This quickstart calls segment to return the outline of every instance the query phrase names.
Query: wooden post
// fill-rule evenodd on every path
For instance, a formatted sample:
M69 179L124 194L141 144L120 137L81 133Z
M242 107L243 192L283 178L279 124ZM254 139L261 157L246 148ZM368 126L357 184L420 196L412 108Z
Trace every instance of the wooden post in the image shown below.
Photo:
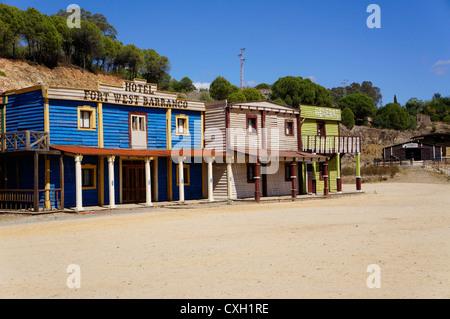
M38 152L34 152L34 212L39 212L39 165L39 156Z
M64 166L63 155L60 155L60 184L61 194L60 209L63 210L65 209L65 201L64 197L65 193L64 188Z
M338 193L342 193L342 187L341 170L341 158L339 153L338 153L336 158L337 168L337 191Z
M209 157L207 158L208 170L208 199L211 203L212 202L214 201L213 188L213 168L212 164L215 158L213 157Z
M328 161L327 161L323 164L324 166L324 195L327 196L328 196L329 192L328 185Z
M151 188L152 190L151 183L152 183L151 178L151 162L152 158L148 157L146 158L145 159L145 165L146 185L146 206L149 207L153 206L151 196Z
M362 188L361 169L360 168L360 159L361 155L362 154L358 153L356 155L356 190L359 192L361 192Z
M229 157L228 156L226 160L227 166L227 196L228 200L232 200L232 166L231 162L233 160Z
M294 201L297 197L297 192L296 185L297 187L296 178L296 169L295 171L296 165L296 159L294 158L291 164L290 176L292 181L292 191L291 189L292 198Z
M185 159L184 157L180 156L178 159L178 167L179 185L179 200L182 204L183 203L185 202L184 183L184 167L183 162Z
M255 201L259 202L260 200L260 164L259 159L255 165Z

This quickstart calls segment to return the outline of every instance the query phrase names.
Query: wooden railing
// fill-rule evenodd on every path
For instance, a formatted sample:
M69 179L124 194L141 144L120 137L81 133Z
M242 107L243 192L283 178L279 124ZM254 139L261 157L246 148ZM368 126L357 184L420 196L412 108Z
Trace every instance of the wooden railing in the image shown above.
M60 211L62 210L61 189L38 190L37 196L37 201L35 201L36 195L34 190L25 190L8 189L4 190L0 190L0 212L47 212Z
M357 136L302 136L302 151L321 154L334 154L357 153L361 153L361 137Z
M20 131L16 132L2 133L0 138L1 148L2 152L14 151L25 150L49 150L49 134L46 132L30 131Z

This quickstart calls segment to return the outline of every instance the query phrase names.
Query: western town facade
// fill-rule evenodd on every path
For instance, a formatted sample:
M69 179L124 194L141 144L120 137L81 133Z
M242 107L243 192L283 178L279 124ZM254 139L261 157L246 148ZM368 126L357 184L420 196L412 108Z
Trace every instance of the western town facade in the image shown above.
M299 110L268 101L233 103L220 101L206 104L205 120L206 134L210 139L205 144L219 153L227 152L227 157L222 159L214 165L214 198L243 198L254 197L257 201L261 197L291 195L295 199L297 195L336 192L342 192L342 185L340 181L340 156L349 153L356 153L357 165L357 190L361 190L361 179L359 169L361 146L360 137L346 137L340 136L339 124L341 119L341 109L305 105L301 105Z
M222 101L206 104L200 101L178 99L176 93L158 91L156 85L141 80L125 81L121 87L100 85L95 89L86 89L38 86L7 92L1 95L0 211L54 211L71 208L79 212L90 206L105 206L115 209L117 204L141 203L151 207L153 202L180 201L195 199L232 199L288 195L295 198L300 194L316 194L342 191L340 180L340 155L355 152L357 160L357 190L361 189L359 169L360 137L341 137L339 129L340 109L302 105L299 110L267 101L232 103Z

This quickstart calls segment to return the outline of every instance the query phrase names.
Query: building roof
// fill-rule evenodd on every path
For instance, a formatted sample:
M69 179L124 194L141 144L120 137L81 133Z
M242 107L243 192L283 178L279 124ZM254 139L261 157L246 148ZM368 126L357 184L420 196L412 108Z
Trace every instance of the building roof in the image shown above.
M277 151L273 150L257 149L247 149L243 150L236 150L237 153L239 153L251 156L267 157L276 158L274 157L280 158L282 157L296 159L303 162L307 161L324 162L329 158L327 156L314 154L305 152L295 151L280 151L282 150Z
M98 148L92 147L70 146L51 146L51 148L62 151L67 153L85 155L93 155L116 156L127 156L150 157L159 157L182 156L198 157L209 156L226 156L226 153L217 152L213 150L203 149L183 149L167 150L169 149L161 150L149 150L145 149L141 150L135 149L118 149Z

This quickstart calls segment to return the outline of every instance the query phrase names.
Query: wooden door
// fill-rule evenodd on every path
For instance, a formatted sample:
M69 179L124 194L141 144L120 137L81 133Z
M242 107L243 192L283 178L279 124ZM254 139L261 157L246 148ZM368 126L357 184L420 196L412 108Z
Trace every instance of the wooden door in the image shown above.
M145 172L145 166L143 162L135 161L123 161L123 203L141 203L146 201L146 195Z
M140 114L130 114L130 140L131 148L143 149L147 149L147 119L146 115Z

